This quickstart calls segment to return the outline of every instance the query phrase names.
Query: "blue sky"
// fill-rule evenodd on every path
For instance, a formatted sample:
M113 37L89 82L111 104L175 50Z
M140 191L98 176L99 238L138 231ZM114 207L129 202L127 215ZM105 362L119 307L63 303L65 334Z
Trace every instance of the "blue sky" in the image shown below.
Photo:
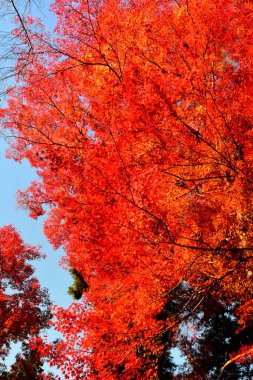
M71 276L58 265L58 261L63 254L62 250L55 251L47 241L43 233L43 227L44 217L37 220L30 219L24 210L16 207L16 191L19 189L25 189L31 181L37 178L35 171L30 166L28 162L24 161L20 164L14 161L5 158L5 150L6 146L5 142L1 139L0 152L0 169L2 185L0 188L0 226L12 224L20 234L26 243L33 245L41 245L41 252L46 254L46 259L32 262L32 264L36 269L35 275L39 280L42 286L48 288L50 293L50 297L53 302L61 306L66 307L72 302L72 298L67 294L68 288L72 282ZM8 358L5 364L9 365L14 361L16 353L19 352L20 345L14 345ZM59 335L52 330L46 333L51 341L59 336ZM53 371L46 366L44 367L47 370Z
M20 164L5 157L5 150L7 145L2 137L0 140L0 172L1 176L0 197L0 226L12 224L20 234L25 242L32 245L37 245L41 246L41 252L47 256L45 260L35 261L31 264L36 267L36 274L42 286L48 288L53 302L61 306L66 307L72 302L72 298L67 294L68 288L72 282L71 276L58 265L59 260L63 253L62 249L55 251L47 241L43 234L43 223L45 219L42 217L37 220L32 220L25 211L16 207L16 193L18 189L25 190L31 182L37 178L35 170L31 168L28 162L24 161ZM44 2L36 5L32 2L31 13L33 16L40 17L49 30L53 30L55 22L55 17L48 10L50 2L45 0ZM9 16L5 16L1 21L5 21L1 28L7 31L12 29L13 25ZM12 351L8 359L7 364L9 364L13 361L18 348L16 346ZM56 335L52 332L47 335L53 339Z
M0 188L0 226L12 224L21 235L25 242L34 245L41 245L41 252L47 255L45 260L34 261L33 264L37 269L36 274L40 281L42 286L48 287L53 301L65 307L71 302L71 297L67 295L67 291L68 287L71 283L71 278L68 273L58 266L58 262L63 253L62 250L55 251L47 241L43 234L43 223L45 218L41 217L37 220L30 219L27 213L22 209L16 207L16 193L18 189L24 190L29 185L31 181L37 178L35 170L30 167L28 161L24 161L20 164L12 160L5 158L5 153L6 143L1 139L0 156L0 169L2 184Z

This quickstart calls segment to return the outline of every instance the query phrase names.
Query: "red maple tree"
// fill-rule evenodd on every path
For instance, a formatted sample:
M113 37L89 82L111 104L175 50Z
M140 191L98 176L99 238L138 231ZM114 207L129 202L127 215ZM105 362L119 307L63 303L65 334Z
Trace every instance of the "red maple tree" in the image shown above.
M0 356L3 362L9 351L12 343L22 342L27 343L34 336L38 335L41 330L48 327L48 322L51 316L49 309L50 303L47 290L40 287L38 280L33 276L34 270L29 261L42 257L37 248L24 243L19 235L12 226L5 226L0 228L0 301L1 305L0 312L0 324L1 328L0 335Z
M164 348L160 338L165 331L176 331L181 321L196 312L208 294L228 305L239 301L238 318L243 327L251 326L252 289L252 193L253 185L252 156L252 37L251 28L253 11L251 2L226 0L204 1L88 1L70 1L56 0L51 9L59 16L54 36L48 36L38 22L34 21L30 38L34 47L28 56L24 52L17 65L27 62L26 68L10 92L8 107L2 111L6 122L5 127L14 137L8 155L17 160L28 159L41 178L41 183L33 182L26 191L19 194L19 201L35 218L47 211L45 234L55 247L62 245L66 253L66 265L76 270L88 284L88 291L81 304L74 302L68 310L58 309L56 326L66 338L52 348L51 361L76 379L156 378L159 356ZM196 290L189 313L178 312L161 319L157 317L166 303L173 299L173 290L184 281Z

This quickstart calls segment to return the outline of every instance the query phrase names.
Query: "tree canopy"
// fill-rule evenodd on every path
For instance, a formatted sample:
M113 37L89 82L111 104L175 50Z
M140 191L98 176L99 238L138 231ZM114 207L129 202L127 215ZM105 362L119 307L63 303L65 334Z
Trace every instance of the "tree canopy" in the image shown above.
M53 345L43 343L50 362L59 366L67 376L77 379L154 379L169 376L167 368L171 368L173 377L177 376L170 358L170 347L178 345L183 353L195 352L190 361L196 379L201 379L204 371L206 376L222 376L233 367L235 371L240 371L240 362L252 360L252 274L253 245L252 192L253 188L252 151L253 141L252 106L252 40L253 4L249 1L219 0L140 1L96 0L56 0L51 8L59 18L53 35L48 34L39 20L28 18L30 38L21 30L22 44L33 44L29 51L20 49L17 67L22 67L16 83L9 91L8 106L1 111L6 131L11 135L9 156L16 160L28 159L41 179L19 194L19 204L28 210L34 219L47 212L44 232L55 248L62 246L66 253L65 263L86 283L81 302L73 302L69 309L55 308L55 326L63 335L63 339ZM182 332L194 320L206 331L195 334L196 347L191 345ZM175 290L187 283L189 298ZM199 358L198 344L210 359ZM239 344L233 334L245 334Z

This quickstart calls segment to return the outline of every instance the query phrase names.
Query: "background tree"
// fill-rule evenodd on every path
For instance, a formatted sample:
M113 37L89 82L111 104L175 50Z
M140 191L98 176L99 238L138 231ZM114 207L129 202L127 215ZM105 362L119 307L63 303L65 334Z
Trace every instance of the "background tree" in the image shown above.
M14 380L19 379L28 380L33 379L37 380L41 379L48 380L53 380L54 378L52 374L45 374L43 367L44 362L40 354L39 350L32 348L25 342L22 347L22 352L17 354L15 362L11 366L10 370L2 369L0 375L0 380Z
M68 294L73 296L73 298L77 300L81 299L84 291L85 293L88 289L88 285L79 272L74 268L70 268L69 271L73 278L73 285L68 288Z
M5 226L0 229L0 292L1 296L0 321L0 356L3 362L5 358L8 354L12 343L23 342L26 348L23 355L27 356L28 352L27 342L34 336L38 335L41 330L49 327L48 323L51 316L50 308L50 302L47 290L40 287L38 280L33 276L34 270L29 261L42 257L37 248L24 244L21 238L12 226ZM23 360L21 356L19 360Z
M178 379L184 378L199 379L244 379L252 377L252 367L250 363L233 363L225 369L221 371L223 365L233 353L238 351L244 345L248 345L253 343L253 333L251 328L242 328L235 316L239 303L232 305L227 305L221 300L216 300L210 295L206 295L205 299L202 301L197 313L192 313L192 303L195 302L196 294L193 288L191 288L184 282L175 289L172 300L165 304L161 312L157 315L157 319L161 319L165 320L176 314L182 321L174 334L170 333L170 344L167 348L171 349L171 346L178 348L184 356L185 360L184 365L175 367L170 370L170 365L167 370L173 378ZM164 331L167 336L165 349L168 342L168 332ZM162 365L166 370L166 365Z

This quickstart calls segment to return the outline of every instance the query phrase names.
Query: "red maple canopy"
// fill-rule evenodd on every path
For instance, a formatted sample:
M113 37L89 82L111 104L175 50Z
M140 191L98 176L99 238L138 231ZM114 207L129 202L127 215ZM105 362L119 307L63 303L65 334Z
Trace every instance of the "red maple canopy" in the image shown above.
M184 281L196 290L190 313L197 312L199 305L209 295L231 305L239 300L238 317L242 326L251 326L253 241L252 236L253 145L252 102L252 31L253 13L252 2L225 0L206 1L202 0L174 1L56 0L52 7L58 18L55 36L49 37L39 23L31 21L33 50L21 57L18 63L20 67L27 63L16 84L10 91L8 107L4 110L5 126L14 137L9 155L17 160L28 159L40 176L41 182L32 184L26 191L19 194L19 201L35 218L47 211L45 234L55 247L62 245L66 252L66 263L84 277L90 287L81 304L75 303L67 310L58 309L56 326L66 338L52 349L51 360L76 379L134 379L155 379L162 344L159 339L165 331L174 331L187 314L177 313L161 321L157 316L167 302L173 298L173 290Z

